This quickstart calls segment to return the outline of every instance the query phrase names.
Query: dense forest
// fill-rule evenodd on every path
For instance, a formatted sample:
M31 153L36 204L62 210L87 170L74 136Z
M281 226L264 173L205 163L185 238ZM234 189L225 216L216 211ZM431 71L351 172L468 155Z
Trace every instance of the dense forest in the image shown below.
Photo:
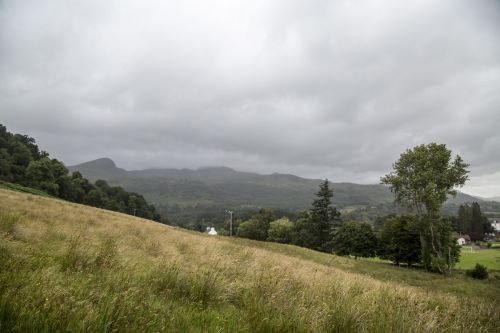
M105 180L98 180L93 183L82 176L80 172L69 173L68 169L59 161L50 157L48 153L39 149L34 139L26 135L9 133L6 127L0 124L0 180L6 182L13 183L41 190L52 196L73 202L138 216L163 222L167 221L159 215L153 205L148 204L142 195L126 191L121 186L110 186Z

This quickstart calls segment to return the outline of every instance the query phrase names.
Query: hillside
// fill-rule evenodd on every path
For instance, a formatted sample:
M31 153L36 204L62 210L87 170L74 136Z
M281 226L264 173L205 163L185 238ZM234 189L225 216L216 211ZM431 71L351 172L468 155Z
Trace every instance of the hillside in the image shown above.
M488 199L488 200L493 201L500 202L500 196L495 197L489 198Z
M271 207L293 212L309 208L320 183L320 179L307 179L292 175L275 173L268 175L237 171L226 167L201 168L196 170L184 169L154 169L127 171L117 167L111 159L105 158L69 167L72 172L77 170L90 179L104 179L112 184L122 186L127 190L139 193L166 213L170 217L174 217L184 208L199 210L201 215L206 207L218 207L222 212L224 208L244 208ZM398 211L393 204L393 195L387 187L379 184L364 185L349 183L333 183L335 205L340 208L345 208L350 211L358 209L364 210L353 217L357 218L370 217ZM484 211L500 211L500 203L484 201L460 192L456 198L451 198L445 206L446 213L456 213L459 204L467 202L479 201Z
M154 169L127 171L116 167L112 160L104 158L78 165L68 167L72 171L79 171L85 176L91 179L103 179L144 195L152 202L156 204L166 203L187 206L198 204L222 204L230 207L247 206L259 207L267 206L297 211L309 207L319 184L322 180L302 178L292 175L274 173L269 175L262 175L254 173L236 171L226 167L208 167L195 170L187 169ZM336 203L343 206L350 205L360 205L386 203L392 200L392 196L389 190L381 185L362 185L347 183L334 183Z
M0 332L137 332L441 332L499 332L500 326L497 315L500 286L496 277L484 282L469 279L460 274L447 278L443 276L329 255L292 246L207 235L179 229L126 215L54 199L0 189Z

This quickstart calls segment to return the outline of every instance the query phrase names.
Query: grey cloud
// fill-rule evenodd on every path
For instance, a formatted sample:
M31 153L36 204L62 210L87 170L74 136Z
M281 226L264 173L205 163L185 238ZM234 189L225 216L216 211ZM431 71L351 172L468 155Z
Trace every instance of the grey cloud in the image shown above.
M489 177L496 183L500 157L496 152L500 139L497 125L500 121L500 43L500 7L497 1L431 1L405 2L390 0L376 2L362 1L255 1L243 3L225 0L164 2L132 1L97 1L71 2L61 1L4 1L0 3L0 101L1 121L11 129L36 137L41 145L68 164L78 163L95 157L108 156L126 168L163 167L196 167L206 165L226 165L245 170L264 172L288 172L310 177L326 177L338 181L377 182L403 150L417 144L433 141L443 142L471 163L474 192L486 191L500 193L500 186L485 185Z

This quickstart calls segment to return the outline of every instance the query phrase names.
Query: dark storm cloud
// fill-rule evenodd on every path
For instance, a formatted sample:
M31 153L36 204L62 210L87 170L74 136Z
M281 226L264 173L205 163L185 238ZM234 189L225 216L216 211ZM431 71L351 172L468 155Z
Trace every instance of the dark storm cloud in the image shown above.
M338 181L377 182L403 150L414 145L433 141L444 142L472 165L470 192L497 196L500 192L500 156L497 152L500 141L500 42L500 8L497 1L266 1L237 2L233 1L62 1L0 1L0 102L1 120L9 129L33 135L43 147L68 165L107 155L126 168L163 167L196 167L206 165L227 165L239 169L263 172L288 172L311 177L326 177Z

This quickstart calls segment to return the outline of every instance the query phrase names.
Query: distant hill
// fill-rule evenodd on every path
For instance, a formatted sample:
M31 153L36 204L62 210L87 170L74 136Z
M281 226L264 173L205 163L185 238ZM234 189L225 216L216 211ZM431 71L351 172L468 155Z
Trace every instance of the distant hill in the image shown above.
M496 196L498 197L494 197L488 198L488 200L493 201L500 202L500 196Z
M309 207L322 180L301 178L293 175L276 173L267 175L247 172L240 172L227 167L207 167L194 170L188 169L152 169L128 171L117 167L112 160L105 158L69 167L71 171L79 171L85 176L91 179L104 179L111 183L142 194L152 202L158 204L176 204L180 206L192 206L198 204L209 204L225 205L229 207L241 206L250 207L276 207L295 211ZM370 185L364 185L349 183L333 183L335 203L340 206L359 205L373 205L391 202L393 197L387 187L378 184Z
M126 174L128 172L126 170L116 167L114 161L109 158L101 158L95 160L83 163L73 167L68 167L69 171L79 171L85 177L93 181L100 179L104 179L105 180L118 177L118 176Z
M181 208L205 206L243 208L273 207L294 212L310 207L321 180L302 178L294 175L277 173L266 175L248 172L242 172L226 167L207 167L194 170L190 169L152 169L128 171L117 167L110 158L102 158L96 160L69 167L71 171L79 171L86 177L92 179L105 179L111 184L123 186L127 190L140 193L157 206L170 208L175 207ZM393 195L386 186L378 184L365 185L350 183L332 183L334 191L334 202L337 207L342 208L377 207L383 205L388 206L387 210L392 210ZM450 199L447 204L448 211L455 212L459 204L468 202L479 201L482 207L487 202L460 192L456 198ZM500 212L500 203L497 208Z

